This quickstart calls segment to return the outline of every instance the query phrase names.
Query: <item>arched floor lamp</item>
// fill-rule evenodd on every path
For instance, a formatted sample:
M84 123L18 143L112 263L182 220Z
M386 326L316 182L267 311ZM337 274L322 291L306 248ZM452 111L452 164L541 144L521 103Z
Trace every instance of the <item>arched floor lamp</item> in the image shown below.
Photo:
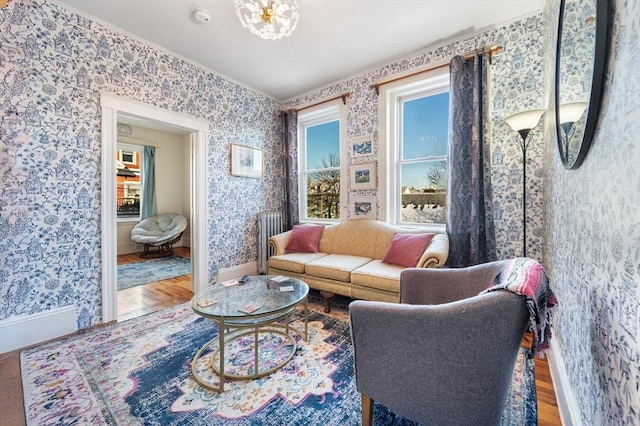
M530 143L528 136L530 132L538 123L542 115L547 110L541 109L533 109L524 111L505 117L504 120L514 131L518 132L520 136L517 141L522 153L523 180L522 195L522 209L523 215L522 219L523 227L523 257L527 257L526 210L526 170L527 158L526 154Z

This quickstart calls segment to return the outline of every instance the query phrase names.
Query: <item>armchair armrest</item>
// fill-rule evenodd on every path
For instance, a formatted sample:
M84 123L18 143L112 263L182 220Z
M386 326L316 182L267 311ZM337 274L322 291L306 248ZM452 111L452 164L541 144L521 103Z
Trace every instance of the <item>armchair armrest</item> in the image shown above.
M492 285L494 279L504 267L504 262L495 262L457 269L443 268L409 268L402 271L400 278L400 303L413 304L441 304L463 299L477 295Z
M292 231L287 231L270 237L268 243L273 249L273 255L279 255L286 254L286 247L290 238Z
M425 250L418 263L417 267L421 268L436 267L440 267L444 265L448 257L449 247L449 242L448 235L444 233L437 233L433 238Z

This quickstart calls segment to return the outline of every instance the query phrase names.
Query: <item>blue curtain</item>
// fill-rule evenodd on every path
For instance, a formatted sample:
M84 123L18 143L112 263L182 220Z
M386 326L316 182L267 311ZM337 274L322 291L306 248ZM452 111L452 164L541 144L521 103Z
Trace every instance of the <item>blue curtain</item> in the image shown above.
M155 171L155 147L145 145L143 153L142 182L141 218L140 220L157 215L156 184Z
M289 110L283 113L283 155L282 153L284 171L283 180L283 186L285 197L283 201L284 223L287 229L292 229L293 225L298 224L299 220L298 207L298 177L297 158L298 154L297 137L297 111L293 110Z
M450 139L448 156L449 160L449 190L447 194L447 230L450 240L450 249L447 265L453 267L464 267L496 260L495 233L492 204L489 129L488 87L489 83L489 54L476 54L473 58L466 60L459 56L453 58L450 65Z

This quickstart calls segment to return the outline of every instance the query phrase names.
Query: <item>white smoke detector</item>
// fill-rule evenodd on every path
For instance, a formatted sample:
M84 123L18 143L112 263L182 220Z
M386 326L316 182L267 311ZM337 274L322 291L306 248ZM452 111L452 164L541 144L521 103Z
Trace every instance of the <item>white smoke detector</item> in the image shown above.
M208 24L211 22L211 18L210 14L207 10L203 9L197 9L193 11L193 17L196 22L200 24Z

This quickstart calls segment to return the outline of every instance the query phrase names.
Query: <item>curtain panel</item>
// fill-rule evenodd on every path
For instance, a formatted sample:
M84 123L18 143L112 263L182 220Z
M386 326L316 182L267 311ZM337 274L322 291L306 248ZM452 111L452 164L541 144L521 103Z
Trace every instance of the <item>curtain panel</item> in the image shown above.
M298 205L298 165L297 161L298 155L297 121L298 113L294 110L288 110L282 113L283 119L283 144L282 159L284 172L283 175L283 187L285 196L283 200L284 223L287 229L292 229L292 226L299 223Z
M143 156L142 179L141 220L157 215L156 177L155 170L155 147L149 146L144 146Z
M496 260L495 233L492 204L491 177L489 95L489 54L476 54L473 58L466 60L461 56L453 57L450 66L450 108L451 112L449 154L449 179L450 189L447 194L447 230L450 240L450 252L447 264L451 267L464 267Z

